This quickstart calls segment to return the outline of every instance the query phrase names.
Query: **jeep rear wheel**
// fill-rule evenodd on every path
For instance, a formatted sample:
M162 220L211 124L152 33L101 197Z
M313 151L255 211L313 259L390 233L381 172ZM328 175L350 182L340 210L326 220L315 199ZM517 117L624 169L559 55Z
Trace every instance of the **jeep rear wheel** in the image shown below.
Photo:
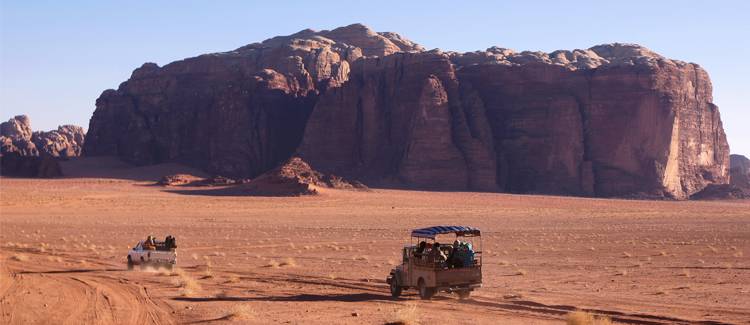
M469 290L461 290L456 292L458 294L459 298L459 299L464 300L469 298L470 296L471 291Z
M128 270L132 270L134 269L134 265L130 256L128 256L127 259L127 268Z
M432 298L433 295L434 297L435 292L435 288L427 287L424 280L423 279L419 279L418 285L420 298L424 300L428 300Z

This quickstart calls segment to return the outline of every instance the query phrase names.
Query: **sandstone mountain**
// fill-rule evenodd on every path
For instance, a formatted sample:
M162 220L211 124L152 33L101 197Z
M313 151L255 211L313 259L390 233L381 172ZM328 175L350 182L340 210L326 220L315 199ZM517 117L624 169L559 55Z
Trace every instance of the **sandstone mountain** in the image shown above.
M106 90L97 101L84 148L84 155L116 155L138 164L180 161L231 177L255 177L296 155L323 173L363 180L368 184L444 190L471 190L574 195L685 198L711 184L728 184L729 152L717 107L713 103L709 75L696 64L667 59L643 47L629 44L607 44L584 50L543 52L517 52L497 47L471 53L429 51L395 33L377 33L357 24L326 31L306 30L221 53L208 54L160 66L147 62L116 90Z

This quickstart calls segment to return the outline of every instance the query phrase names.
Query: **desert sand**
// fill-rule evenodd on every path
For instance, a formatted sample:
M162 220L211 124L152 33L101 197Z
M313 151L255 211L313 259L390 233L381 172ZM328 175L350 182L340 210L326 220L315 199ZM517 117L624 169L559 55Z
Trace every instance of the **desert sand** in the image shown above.
M168 173L201 173L176 164L135 168L112 159L88 158L62 164L66 177L58 179L0 178L0 323L7 324L283 323L300 324L380 324L395 321L429 324L561 324L568 313L581 308L622 323L645 324L694 323L750 323L750 201L665 202L460 192L433 192L375 189L368 192L319 189L320 195L288 198L218 196L205 188L153 186L154 180ZM391 268L400 261L400 247L407 243L410 229L441 224L471 225L483 229L484 285L466 302L444 292L430 301L421 301L412 289L402 299L392 300L384 280ZM178 261L176 270L127 270L125 260L128 249L149 234L164 238L168 233L177 237Z

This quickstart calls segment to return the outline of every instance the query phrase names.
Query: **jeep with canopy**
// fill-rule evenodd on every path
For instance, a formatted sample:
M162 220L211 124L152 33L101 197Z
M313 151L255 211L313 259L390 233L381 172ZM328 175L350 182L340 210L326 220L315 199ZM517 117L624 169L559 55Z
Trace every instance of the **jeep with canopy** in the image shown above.
M391 294L395 298L399 297L403 290L417 289L421 299L430 299L435 293L443 291L457 294L462 299L467 299L472 291L482 286L482 270L481 233L479 229L466 226L434 226L429 228L414 229L411 233L411 243L402 248L402 264L391 270L386 280L390 287ZM441 244L438 240L449 240Z

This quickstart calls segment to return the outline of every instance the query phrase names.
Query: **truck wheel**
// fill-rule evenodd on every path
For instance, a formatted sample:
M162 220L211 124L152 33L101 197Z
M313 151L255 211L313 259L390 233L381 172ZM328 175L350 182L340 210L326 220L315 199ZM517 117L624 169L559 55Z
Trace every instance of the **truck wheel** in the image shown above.
M420 279L418 283L419 292L420 298L424 300L428 300L432 298L433 295L434 297L435 292L435 288L431 288L426 286L424 279Z
M464 300L469 298L470 296L471 291L469 290L461 290L456 292L458 294L459 298L459 299Z
M396 283L395 279L394 278L391 282L390 287L390 291L393 298L398 298L402 293L403 288Z
M127 268L128 270L132 270L134 269L134 265L132 261L130 256L128 256L127 261Z
M166 269L170 271L172 271L174 267L174 264L168 263L166 265Z

